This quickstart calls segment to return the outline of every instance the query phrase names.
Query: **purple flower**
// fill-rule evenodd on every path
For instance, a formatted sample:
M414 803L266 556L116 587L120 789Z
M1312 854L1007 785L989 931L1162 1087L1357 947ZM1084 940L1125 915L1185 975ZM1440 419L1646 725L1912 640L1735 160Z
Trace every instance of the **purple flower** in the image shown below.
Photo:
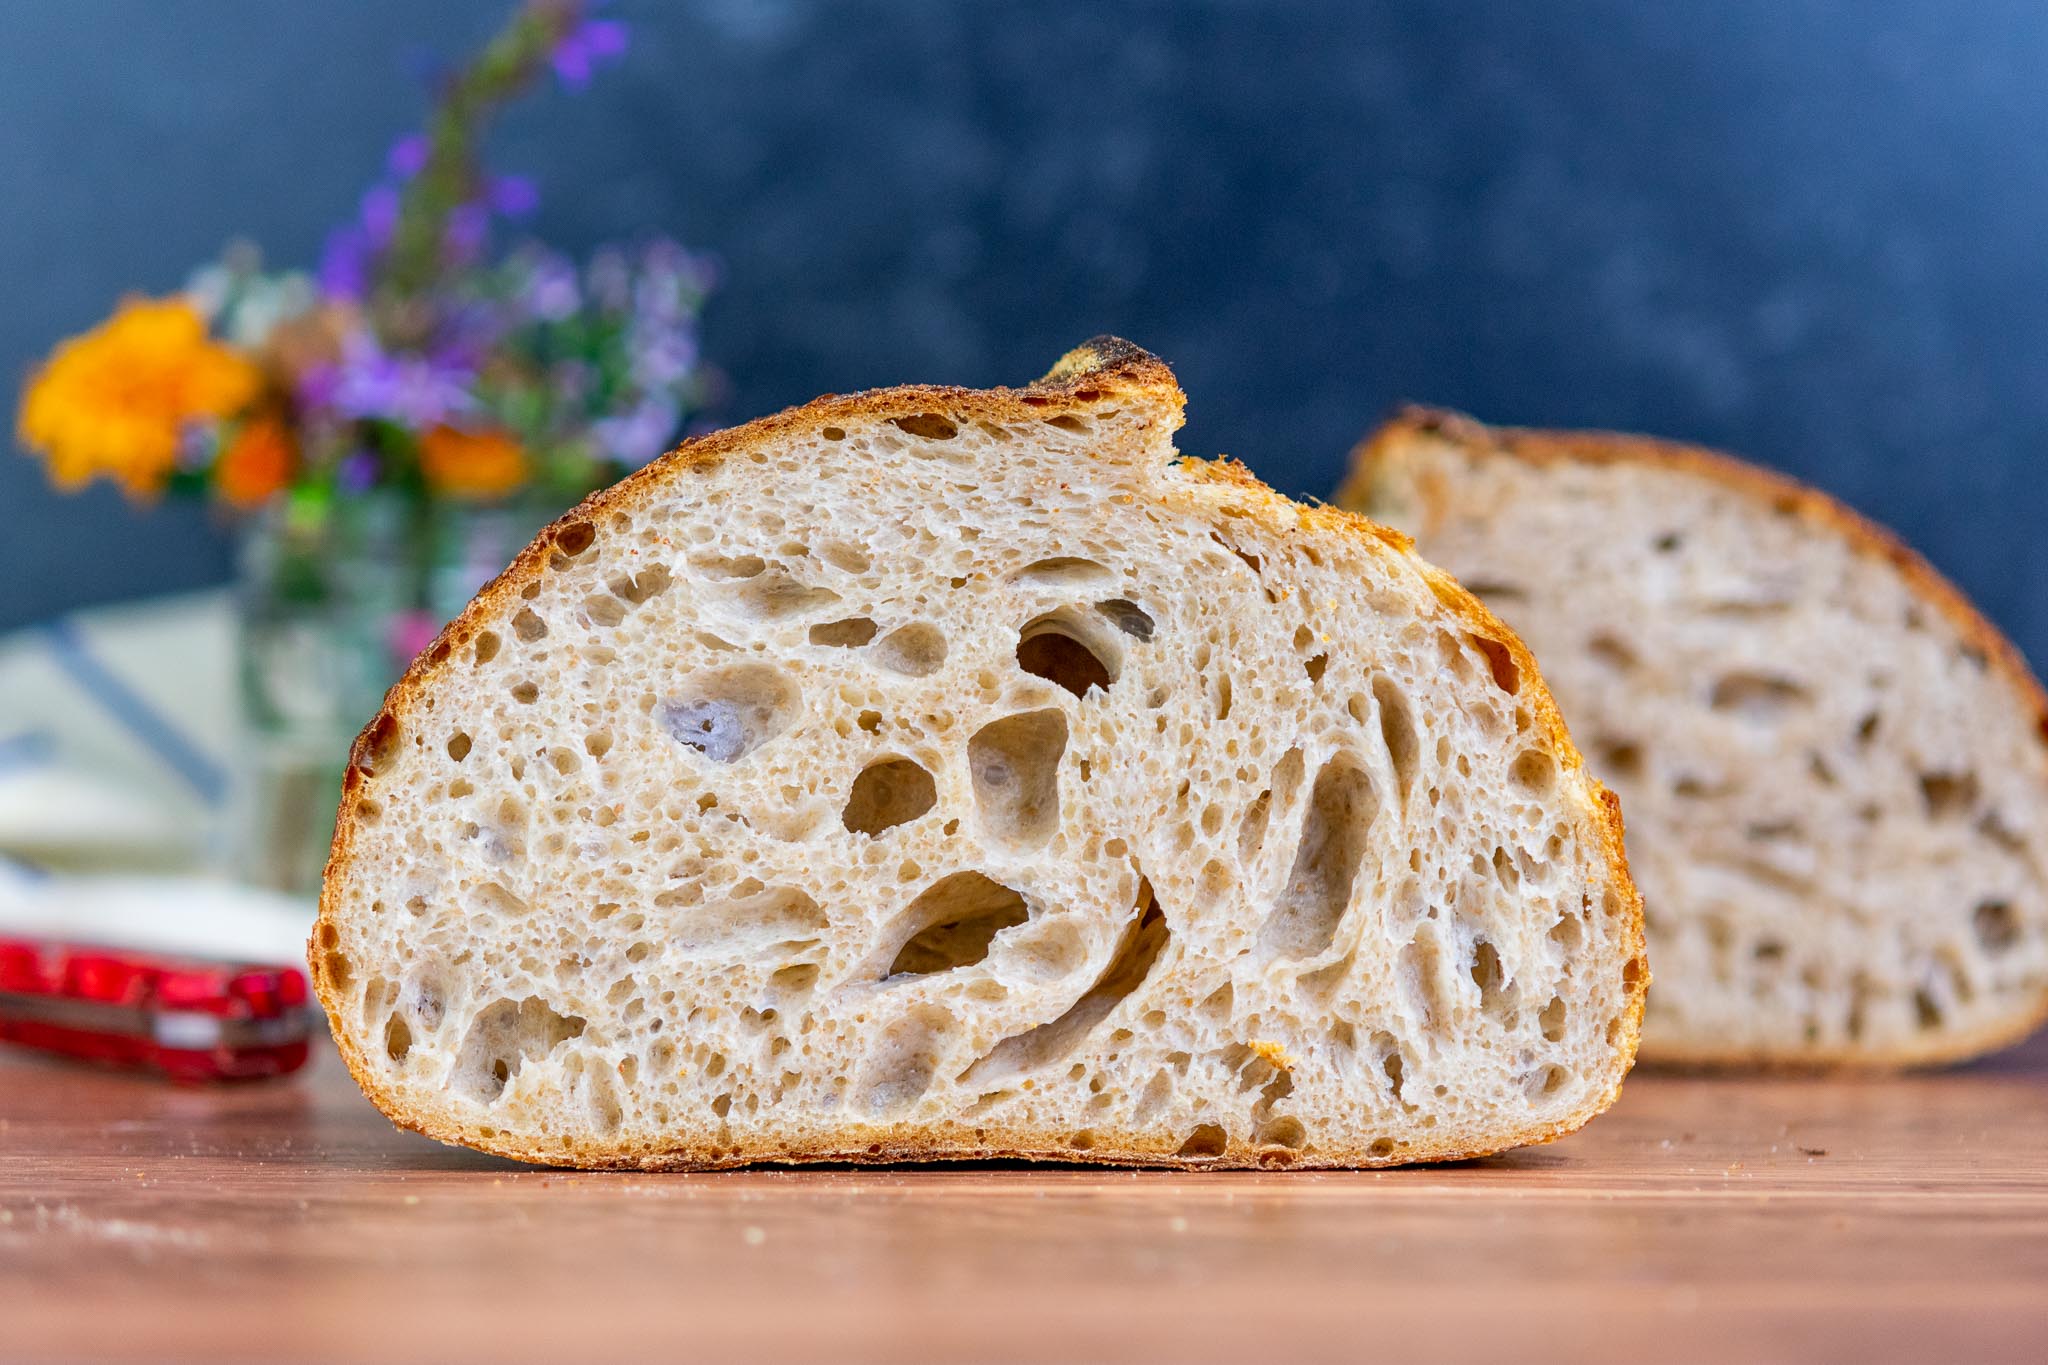
M535 181L530 177L514 175L492 177L486 197L492 210L505 217L515 219L526 217L537 209L539 202L539 192Z
M686 327L661 324L634 325L630 335L631 371L635 383L646 389L659 389L672 387L688 376L698 363L699 351L696 336Z
M387 157L387 164L390 174L400 180L407 180L417 175L424 169L429 153L429 142L423 134L414 133L399 139L391 148Z
M605 62L619 59L627 49L629 34L627 25L617 20L587 19L564 34L551 55L551 62L558 77L565 86L576 90L587 86L596 68Z
M373 187L365 193L360 203L359 218L365 238L371 246L379 248L389 244L398 222L400 207L399 193L393 186L381 184Z
M427 356L387 354L368 333L355 332L344 341L340 361L310 370L301 386L301 398L309 407L328 408L345 419L375 418L393 421L421 431L469 409L473 401L470 390L474 372L458 363Z
M592 434L606 455L629 467L638 467L664 452L672 438L681 414L676 401L664 396L648 396L626 413L601 419L591 425Z
M535 249L528 257L529 272L518 305L532 317L545 321L562 321L577 312L583 306L576 269L568 258L556 252Z
M363 493L376 484L380 468L379 460L373 452L359 449L351 453L340 462L337 471L337 485L343 493L351 496Z
M372 254L368 237L358 226L346 225L332 230L326 240L318 270L321 289L330 297L353 300L362 298L367 290Z

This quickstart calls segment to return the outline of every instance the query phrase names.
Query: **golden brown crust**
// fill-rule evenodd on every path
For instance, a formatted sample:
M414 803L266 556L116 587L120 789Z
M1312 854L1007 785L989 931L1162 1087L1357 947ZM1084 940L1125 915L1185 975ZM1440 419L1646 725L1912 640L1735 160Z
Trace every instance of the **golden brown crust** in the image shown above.
M1387 1157L1366 1149L1294 1151L1237 1144L1220 1157L1185 1156L1157 1137L1097 1130L1095 1147L1080 1152L1067 1145L1068 1133L950 1125L846 1128L837 1143L812 1147L723 1145L679 1135L664 1146L587 1143L548 1147L410 1109L385 1087L340 1019L347 960L339 955L338 907L349 876L361 802L377 768L380 746L389 743L434 677L521 589L544 573L560 541L586 538L595 520L614 511L632 511L655 484L782 437L854 419L907 417L937 410L965 420L1036 420L1123 393L1162 401L1178 416L1185 398L1165 364L1129 342L1105 335L1071 350L1042 378L1023 389L976 390L918 385L822 397L806 405L693 440L587 500L548 527L415 659L352 747L308 960L315 989L328 1012L342 1056L361 1089L396 1126L448 1143L525 1161L590 1168L709 1170L753 1164L876 1163L1009 1159L1147 1166L1189 1170L1268 1167L1339 1168L1469 1159L1565 1137L1611 1105L1635 1056L1647 983L1640 898L1627 871L1618 803L1588 775L1603 852L1629 947L1622 1035L1613 1041L1623 1056L1607 1094L1577 1114L1474 1143L1449 1138ZM1517 636L1448 576L1414 556L1408 537L1359 515L1329 507L1302 507L1276 494L1234 461L1182 461L1189 472L1242 489L1246 512L1278 534L1329 533L1357 538L1378 553L1404 555L1422 571L1438 597L1472 630L1507 649L1563 769L1583 772L1583 763L1529 652Z
M1493 427L1454 411L1411 405L1401 408L1354 450L1350 469L1336 495L1339 505L1362 508L1371 505L1373 488L1410 441L1434 439L1465 448L1498 452L1531 463L1639 464L1690 474L1748 495L1775 514L1795 517L1815 530L1841 536L1856 553L1888 562L1916 594L1940 611L1995 672L2009 683L2033 718L2032 728L2048 745L2048 693L2019 650L1944 576L1895 534L1826 493L1783 474L1716 451L1652 437L1616 432ZM2028 1013L1976 1030L1928 1036L1913 1045L1877 1053L1861 1048L1814 1049L1792 1057L1772 1052L1689 1047L1657 1041L1644 1064L1692 1069L1883 1070L1954 1063L2017 1043L2048 1022L2048 990ZM1425 494L1436 503L1426 514L1440 520L1448 489Z

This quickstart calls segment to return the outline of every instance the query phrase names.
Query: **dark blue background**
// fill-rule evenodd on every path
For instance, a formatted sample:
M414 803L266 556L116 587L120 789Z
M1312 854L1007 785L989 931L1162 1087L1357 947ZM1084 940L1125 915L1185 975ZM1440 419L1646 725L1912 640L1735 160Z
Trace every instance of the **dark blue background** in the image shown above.
M1031 378L1073 341L1109 329L1172 361L1192 399L1183 449L1237 454L1287 492L1327 493L1350 444L1397 398L1429 399L1500 421L1642 428L1728 447L1810 478L1903 531L2042 659L2048 659L2047 493L2036 476L2048 402L2048 5L1931 0L1716 0L1716 4L1471 0L1404 4L721 3L621 5L638 30L632 57L580 99L548 94L515 112L496 141L501 167L540 174L549 193L538 230L569 248L656 227L722 254L728 278L707 320L709 348L736 380L726 417L738 420L828 391L913 380L986 384ZM8 277L0 366L16 382L51 341L98 320L124 289L168 290L231 235L251 235L278 261L307 262L419 111L418 58L473 47L502 12L497 3L203 4L95 1L0 7L0 258ZM214 580L228 571L228 537L194 507L134 515L110 492L59 500L27 459L0 459L0 626L75 604Z

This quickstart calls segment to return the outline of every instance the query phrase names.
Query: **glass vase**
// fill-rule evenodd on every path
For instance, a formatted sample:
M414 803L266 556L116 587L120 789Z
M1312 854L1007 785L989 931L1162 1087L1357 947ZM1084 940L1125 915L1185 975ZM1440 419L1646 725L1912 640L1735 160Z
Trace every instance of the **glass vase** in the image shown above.
M552 514L528 501L481 504L424 501L395 492L377 492L313 505L282 498L253 521L240 547L237 584L238 680L243 731L235 846L236 871L246 881L296 893L316 892L326 858L349 745L410 661L485 582L503 569Z

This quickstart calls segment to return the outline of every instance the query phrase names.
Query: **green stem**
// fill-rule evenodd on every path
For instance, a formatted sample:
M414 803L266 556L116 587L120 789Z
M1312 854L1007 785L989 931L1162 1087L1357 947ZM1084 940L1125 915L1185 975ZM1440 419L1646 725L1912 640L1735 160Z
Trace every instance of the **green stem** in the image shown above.
M480 167L481 139L493 117L541 76L556 45L583 18L587 0L527 0L469 63L450 75L427 121L427 156L421 170L403 189L392 243L378 265L373 307L382 333L391 341L419 341L429 321L417 301L437 284L444 267L446 234L453 211L482 197L485 187Z

